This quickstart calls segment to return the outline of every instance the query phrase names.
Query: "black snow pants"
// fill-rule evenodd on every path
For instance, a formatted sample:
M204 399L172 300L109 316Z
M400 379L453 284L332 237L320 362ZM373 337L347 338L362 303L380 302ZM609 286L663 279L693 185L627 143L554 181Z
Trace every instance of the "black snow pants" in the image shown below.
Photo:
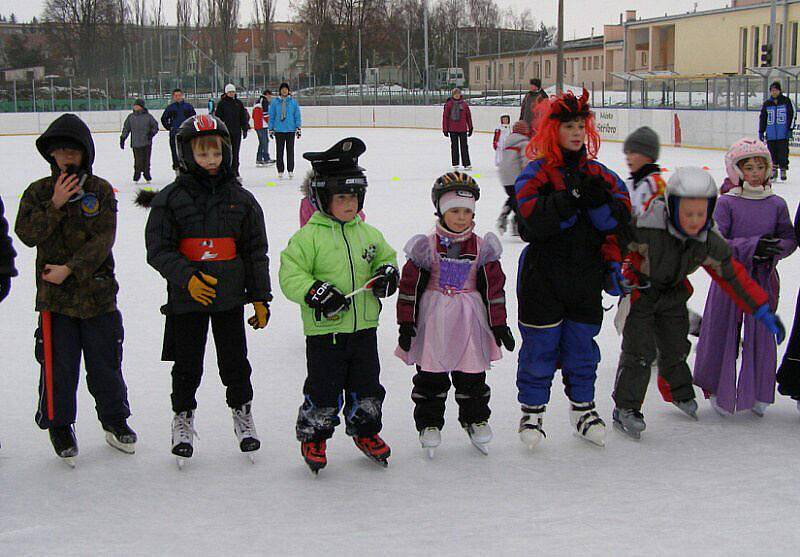
M451 160L453 166L459 166L459 152L460 150L461 164L465 167L471 166L468 143L468 136L467 132L449 132L449 136L451 141Z
M774 168L786 170L789 168L789 139L783 140L767 141L769 151L771 155Z
M455 388L455 398L459 408L459 423L463 426L489 420L490 414L489 402L490 396L490 388L486 383L486 373L466 373L458 371L454 371L450 374L442 372L427 372L417 366L417 372L413 379L412 399L415 405L414 416L416 427L419 432L428 427L442 428L444 424L445 405L452 378L452 384Z

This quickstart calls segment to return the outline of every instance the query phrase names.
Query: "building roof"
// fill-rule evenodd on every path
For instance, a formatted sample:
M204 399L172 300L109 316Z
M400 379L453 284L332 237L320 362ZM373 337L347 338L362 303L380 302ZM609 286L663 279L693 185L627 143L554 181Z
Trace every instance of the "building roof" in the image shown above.
M496 52L467 57L468 60L475 61L486 59L506 58L512 56L525 56L531 54L554 52L558 50L554 44L546 47L511 51ZM601 34L591 37L586 37L572 40L564 41L564 51L582 50L600 48L604 47L604 38Z
M632 21L623 22L624 27L629 27L641 25L648 25L656 23L665 22L696 17L725 14L765 8L770 6L770 2L766 0L760 3L734 7L717 8L706 10L687 12L680 14L668 15L645 19L639 19ZM785 0L785 4L793 4L800 2L800 0ZM780 7L785 5L781 2Z

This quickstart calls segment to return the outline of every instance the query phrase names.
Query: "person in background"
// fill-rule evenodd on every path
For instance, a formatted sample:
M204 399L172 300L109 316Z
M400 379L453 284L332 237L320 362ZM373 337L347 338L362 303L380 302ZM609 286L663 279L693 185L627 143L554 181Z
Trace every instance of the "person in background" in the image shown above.
M772 158L772 165L773 169L772 180L776 182L780 174L780 181L786 181L789 164L789 143L792 139L794 127L794 109L791 100L782 93L780 82L776 81L769 86L770 97L763 103L760 115L759 128L759 139L766 142Z
M279 87L279 97L273 100L269 106L268 117L269 135L276 139L276 153L278 176L282 180L284 176L284 170L288 170L288 177L293 179L294 163L294 147L295 139L301 138L301 116L300 107L291 95L288 83L283 82ZM286 163L284 163L284 150L286 154Z
M259 143L256 158L256 162L257 166L265 166L274 163L269 154L269 135L268 131L269 117L269 105L272 99L271 90L265 89L260 97L255 103L252 111L253 125L257 135Z
M177 132L184 120L196 114L194 107L189 103L184 100L184 95L181 89L177 88L172 91L172 102L164 111L161 118L161 122L165 129L170 132L170 146L172 158L172 167L177 176L179 169L178 157L176 149L175 138Z
M457 170L459 166L459 152L464 170L472 170L468 145L468 138L473 132L473 125L469 106L463 98L460 88L453 88L451 97L444 104L442 127L444 136L451 139L451 155L453 170Z
M214 114L223 121L229 131L232 150L232 171L235 177L239 178L239 162L241 141L247 137L247 133L250 128L249 123L249 115L241 100L237 99L236 88L234 85L229 83L225 87L225 91L216 108Z
M537 78L533 78L529 80L530 87L529 91L525 96L522 101L519 119L527 122L533 129L535 134L535 128L534 124L536 107L542 99L547 99L547 94L541 89L541 80Z
M133 104L132 113L128 115L124 123L120 141L120 148L124 150L126 138L131 135L131 146L134 156L134 172L133 181L138 182L143 173L146 182L150 183L152 179L150 165L153 139L158 132L158 123L155 119L147 110L143 99L138 99Z

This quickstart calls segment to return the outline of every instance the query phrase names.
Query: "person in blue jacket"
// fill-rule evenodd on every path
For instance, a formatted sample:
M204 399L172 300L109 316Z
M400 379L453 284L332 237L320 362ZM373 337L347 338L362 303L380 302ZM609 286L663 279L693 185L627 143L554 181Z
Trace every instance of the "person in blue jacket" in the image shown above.
M789 143L792 139L794 127L794 109L791 100L782 93L780 82L776 81L770 85L770 97L763 103L760 115L759 130L759 139L767 142L773 164L773 181L777 180L779 171L781 181L786 181L789 162Z
M280 84L278 97L272 100L269 106L269 135L276 140L277 164L278 175L281 180L284 175L284 169L288 170L289 179L293 177L294 163L294 142L301 137L301 118L300 107L291 95L289 85L285 82ZM286 153L286 163L284 163L284 149Z
M194 107L189 103L184 100L184 94L180 88L175 88L172 93L172 102L164 111L161 118L161 122L165 129L169 131L170 146L172 158L172 167L177 173L179 168L176 148L175 137L182 123L189 118L196 114Z

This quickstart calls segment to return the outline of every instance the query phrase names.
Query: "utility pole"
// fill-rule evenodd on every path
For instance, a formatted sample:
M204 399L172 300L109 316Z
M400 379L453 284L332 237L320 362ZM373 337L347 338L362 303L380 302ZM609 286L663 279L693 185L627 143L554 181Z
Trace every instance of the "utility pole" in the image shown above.
M358 62L359 66L358 70L359 80L359 92L360 104L363 105L363 83L362 60L362 50L361 33L361 29L359 25L358 36Z
M780 65L780 50L775 48L776 44L776 20L777 0L771 0L770 25L770 33L769 42L772 47L773 65Z
M428 32L428 9L427 0L423 0L424 35L424 61L425 65L424 72L424 98L425 104L427 104L428 98L428 92L430 87L429 74L429 55Z
M564 24L564 0L558 0L558 20L557 37L558 45L556 65L557 65L556 78L556 94L560 94L563 92L564 80L564 36L563 32Z

